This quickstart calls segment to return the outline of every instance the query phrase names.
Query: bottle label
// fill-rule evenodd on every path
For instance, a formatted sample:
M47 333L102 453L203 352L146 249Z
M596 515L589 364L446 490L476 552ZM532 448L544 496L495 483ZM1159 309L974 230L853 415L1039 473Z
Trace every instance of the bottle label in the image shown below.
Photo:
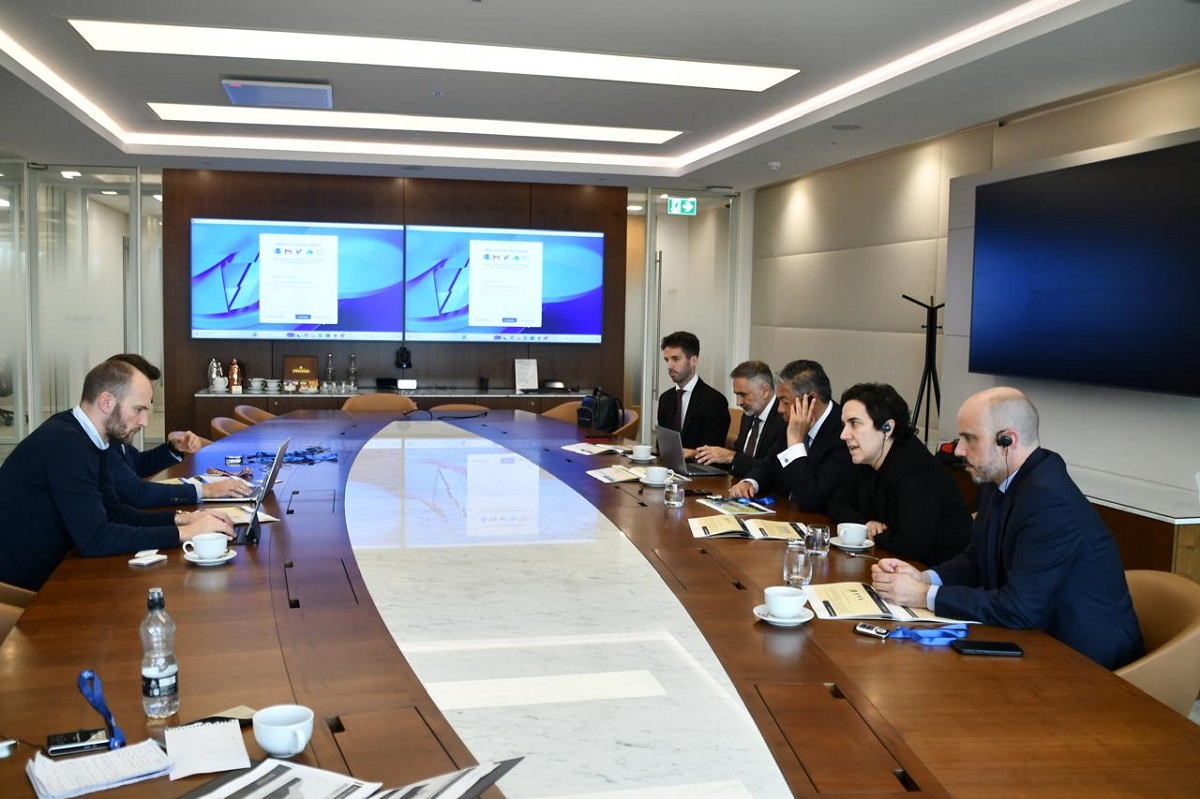
M177 672L167 675L155 677L142 675L142 689L144 697L170 697L178 694Z

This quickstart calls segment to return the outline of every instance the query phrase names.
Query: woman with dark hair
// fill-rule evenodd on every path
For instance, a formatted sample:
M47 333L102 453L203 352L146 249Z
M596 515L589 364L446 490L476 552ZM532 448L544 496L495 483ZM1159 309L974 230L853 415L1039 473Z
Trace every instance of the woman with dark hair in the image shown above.
M842 440L846 443L855 466L851 478L830 498L829 513L834 522L853 522L866 524L870 538L897 556L936 566L964 549L969 541L971 517L952 477L914 434L906 401L888 384L871 383L854 385L842 394Z

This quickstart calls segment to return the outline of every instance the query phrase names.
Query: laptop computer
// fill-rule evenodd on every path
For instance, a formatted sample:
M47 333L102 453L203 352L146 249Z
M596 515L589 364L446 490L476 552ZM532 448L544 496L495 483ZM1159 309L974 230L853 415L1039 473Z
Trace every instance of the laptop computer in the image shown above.
M690 477L705 476L726 476L730 473L722 468L686 461L684 454L680 433L671 429L659 427L657 433L658 457L661 463L669 468L677 475L685 475Z
M278 448L267 475L260 487L251 510L248 524L234 524L235 537L231 544L257 544L260 534L260 525L258 519L258 515L265 498L273 489L290 442L290 438L285 438Z
M241 504L257 501L271 492L278 474L278 470L273 468L273 464L266 477L261 483L252 486L252 492L244 496L210 497L201 499L201 503L236 503ZM286 448L290 442L290 438L286 438L277 454L276 462L279 460L279 452L286 453ZM207 476L207 482L212 482L218 479L211 476ZM219 479L228 479L222 476Z

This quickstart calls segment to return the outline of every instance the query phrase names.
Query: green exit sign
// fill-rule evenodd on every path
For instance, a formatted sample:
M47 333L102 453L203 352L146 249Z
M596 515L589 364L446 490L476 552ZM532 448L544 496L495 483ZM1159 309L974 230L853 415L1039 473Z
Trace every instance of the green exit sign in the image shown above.
M697 203L695 197L667 197L667 211L668 215L685 215L694 216L697 212Z

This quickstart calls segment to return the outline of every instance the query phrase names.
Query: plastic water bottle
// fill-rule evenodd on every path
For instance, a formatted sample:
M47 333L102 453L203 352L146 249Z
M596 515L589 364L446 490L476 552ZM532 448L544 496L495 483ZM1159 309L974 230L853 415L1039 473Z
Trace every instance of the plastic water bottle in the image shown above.
M165 608L165 603L162 588L150 588L147 603L148 613L139 627L143 650L143 657L141 670L142 678L143 708L149 718L166 718L177 713L179 709L178 678L178 665L174 651L175 623Z

